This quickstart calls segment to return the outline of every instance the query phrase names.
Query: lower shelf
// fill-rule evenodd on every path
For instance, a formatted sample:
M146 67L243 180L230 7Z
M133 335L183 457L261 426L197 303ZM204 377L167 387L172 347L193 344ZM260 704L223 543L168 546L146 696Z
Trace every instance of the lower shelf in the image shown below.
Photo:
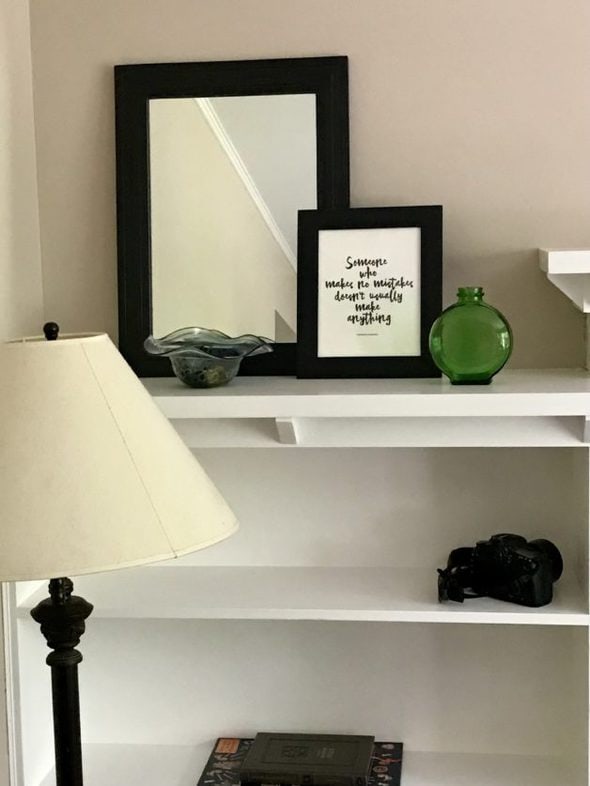
M501 756L486 754L454 754L404 751L402 786L514 786L582 786L585 782L582 775L576 778L559 759L549 757ZM195 786L210 751L210 746L154 746L93 744L85 746L85 786L127 786L138 783L144 786ZM39 786L54 786L55 778L51 772Z
M485 598L459 603L438 604L435 570L389 568L249 567L188 567L147 567L82 577L75 580L75 591L95 605L94 617L136 619L237 619L365 621L588 626L589 616L583 591L573 575L566 576L555 586L555 597L550 605L535 609ZM30 608L46 596L46 588L44 584L22 602L19 613L27 618Z

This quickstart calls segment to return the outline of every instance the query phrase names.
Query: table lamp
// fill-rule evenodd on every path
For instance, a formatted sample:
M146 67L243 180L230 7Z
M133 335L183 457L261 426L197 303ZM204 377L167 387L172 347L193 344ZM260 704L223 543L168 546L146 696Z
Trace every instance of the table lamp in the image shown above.
M31 611L52 651L46 659L51 668L57 786L83 786L77 665L83 659L77 648L92 606L83 599L72 595L73 583L65 576L105 571L174 558L220 541L237 529L236 519L213 484L105 334L59 335L56 323L47 323L44 336L0 344L0 581L50 579L49 596Z

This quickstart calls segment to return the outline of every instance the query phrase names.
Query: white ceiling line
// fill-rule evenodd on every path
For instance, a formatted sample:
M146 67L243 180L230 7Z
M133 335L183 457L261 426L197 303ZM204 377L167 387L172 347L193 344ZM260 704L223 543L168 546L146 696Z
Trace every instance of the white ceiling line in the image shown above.
M268 206L259 191L248 169L225 129L209 98L194 98L194 100L246 188L261 216L294 270L297 268L295 254L275 220Z

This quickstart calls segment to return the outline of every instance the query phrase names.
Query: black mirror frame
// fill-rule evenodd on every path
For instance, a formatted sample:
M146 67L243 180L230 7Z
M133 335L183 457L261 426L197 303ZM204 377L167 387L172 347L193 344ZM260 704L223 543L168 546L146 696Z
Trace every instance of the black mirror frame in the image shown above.
M143 342L152 331L152 321L149 142L148 110L150 98L212 97L216 96L312 93L316 95L317 151L317 209L349 207L349 193L348 58L337 57L115 65L118 284L119 306L119 348L129 364L140 377L172 376L169 359L149 356L143 348ZM296 344L276 344L274 353L248 359L243 362L239 373L253 375L291 375L295 373Z

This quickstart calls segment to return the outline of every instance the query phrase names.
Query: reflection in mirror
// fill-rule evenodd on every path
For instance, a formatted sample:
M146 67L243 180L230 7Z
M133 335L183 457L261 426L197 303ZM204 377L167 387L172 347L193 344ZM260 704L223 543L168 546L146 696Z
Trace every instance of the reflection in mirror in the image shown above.
M316 107L314 94L198 98L166 98L149 100L150 200L153 335L160 336L187 325L215 328L231 335L254 333L282 342L295 342L296 318L296 266L297 210L317 208Z

